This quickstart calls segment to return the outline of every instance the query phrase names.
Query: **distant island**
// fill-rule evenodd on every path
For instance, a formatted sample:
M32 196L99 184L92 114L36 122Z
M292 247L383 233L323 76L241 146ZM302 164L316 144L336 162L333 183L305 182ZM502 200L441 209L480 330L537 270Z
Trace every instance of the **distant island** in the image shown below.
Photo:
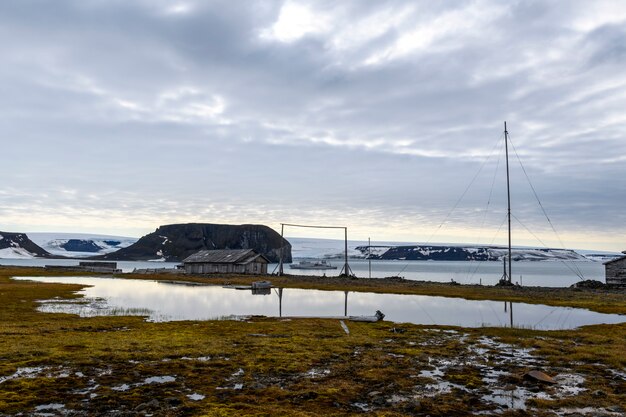
M250 224L234 225L203 223L188 223L184 224L173 224L161 226L152 233L145 235L129 246L107 254L89 258L95 260L146 261L156 261L179 262L191 255L201 250L212 249L254 249L272 262L279 262L281 248L283 248L284 262L291 262L291 245L275 231L267 226Z
M508 248L499 246L465 246L431 245L405 245L401 246L359 246L354 249L359 252L361 257L384 260L424 260L447 261L502 261L508 254ZM512 248L512 260L517 261L575 260L589 260L589 258L572 250L564 249L538 248Z
M277 263L280 257L280 248L283 247L285 264L291 262L293 257L300 259L336 259L344 257L344 240L304 238L281 239L280 235L268 226L251 224L235 225L204 223L167 224L140 238L78 233L49 233L45 232L21 233L0 232L0 258L11 259L56 258L133 261L178 262L197 251L207 249L254 249L265 256L272 262ZM353 259L435 261L502 261L507 254L507 248L503 246L458 244L420 244L390 243L370 246L355 242L349 246L349 257ZM620 253L547 248L518 248L512 250L514 261L606 261L619 257Z

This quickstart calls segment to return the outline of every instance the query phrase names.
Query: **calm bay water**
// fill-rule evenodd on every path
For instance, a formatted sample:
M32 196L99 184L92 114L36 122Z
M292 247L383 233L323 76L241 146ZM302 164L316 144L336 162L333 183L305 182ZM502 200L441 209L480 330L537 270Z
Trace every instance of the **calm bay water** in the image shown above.
M82 259L46 259L36 258L34 259L0 259L0 265L28 266L29 267L42 267L46 265L67 266L76 266ZM180 262L166 262L144 261L116 261L119 269L120 269L124 272L131 272L135 269L146 269L163 268L174 269Z
M442 282L449 282L453 280L462 284L473 284L494 285L503 276L503 266L502 262L484 261L395 261L377 260L371 262L372 278L382 278L392 276L401 276L410 280L418 280ZM580 271L586 279L592 279L604 282L604 267L602 263L590 261L567 262L553 261L520 261L513 263L512 281L528 286L567 287L581 280L574 271ZM319 275L336 276L341 272L343 265L343 260L332 260L333 266L337 266L337 270L310 270L290 269L289 265L284 266L285 274L304 275ZM349 264L353 273L360 277L369 277L369 265L367 260L359 260L349 259ZM278 266L272 263L267 271L272 271Z
M455 281L462 284L473 284L494 285L501 277L504 269L501 262L440 261L391 261L377 260L371 262L373 278L381 278L398 275L410 280L445 282ZM513 263L513 282L528 286L567 287L581 280L574 271L581 271L585 278L604 282L604 266L599 262L587 261L569 262L549 261L522 261ZM45 265L77 265L79 261L68 259L0 259L0 265L11 265L43 267ZM166 262L142 262L118 261L118 267L124 272L131 272L135 269L154 268L173 268L180 263ZM284 266L284 273L298 275L335 276L339 274L343 266L343 260L332 260L333 265L338 267L334 270L302 270L290 269L289 265ZM350 259L349 264L353 273L362 278L369 277L368 261L360 259ZM269 264L268 272L277 270L277 264Z
M60 312L78 314L82 316L113 315L136 315L145 316L152 321L204 320L236 316L261 315L273 317L344 316L373 315L377 309L386 314L385 320L401 323L448 325L467 327L496 326L532 328L542 330L566 329L591 324L625 322L626 316L596 313L588 310L519 303L508 303L489 301L474 301L455 298L424 296L293 289L273 289L266 295L253 294L251 290L240 290L215 286L184 285L152 281L89 277L21 277L13 279L90 285L78 293L86 298L77 300L44 300L39 309L44 312Z

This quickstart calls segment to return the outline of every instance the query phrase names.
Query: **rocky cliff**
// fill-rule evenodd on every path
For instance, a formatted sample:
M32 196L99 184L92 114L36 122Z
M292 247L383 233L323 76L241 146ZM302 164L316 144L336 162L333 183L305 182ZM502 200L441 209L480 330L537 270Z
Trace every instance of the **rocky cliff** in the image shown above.
M117 260L158 260L178 262L200 250L211 249L253 249L267 257L271 262L278 262L281 246L284 247L284 262L291 262L291 245L274 230L264 225L232 225L197 223L177 224L160 226L156 231L144 236L132 245L109 254L92 258L96 259Z
M26 234L21 233L0 232L0 258L20 258L51 257L52 255L30 240Z

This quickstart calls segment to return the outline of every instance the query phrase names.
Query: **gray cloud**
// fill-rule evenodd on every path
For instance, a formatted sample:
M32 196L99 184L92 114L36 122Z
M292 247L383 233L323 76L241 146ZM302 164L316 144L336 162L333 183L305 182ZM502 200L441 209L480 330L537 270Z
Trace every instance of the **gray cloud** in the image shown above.
M626 166L626 78L623 74L626 9L622 2L501 2L484 0L449 3L415 2L324 2L266 1L234 2L106 1L7 1L0 3L0 92L0 136L4 173L0 189L0 229L55 229L142 234L167 221L198 221L261 222L276 227L280 221L347 223L358 237L378 234L381 239L428 240L496 145L507 119L512 140L545 206L568 245L622 250L625 228ZM433 238L440 241L492 239L501 223L504 200L501 158L487 218L483 221L498 155L492 155L453 215ZM514 210L521 221L541 231L547 227L517 164L513 159ZM520 243L535 244L520 228Z

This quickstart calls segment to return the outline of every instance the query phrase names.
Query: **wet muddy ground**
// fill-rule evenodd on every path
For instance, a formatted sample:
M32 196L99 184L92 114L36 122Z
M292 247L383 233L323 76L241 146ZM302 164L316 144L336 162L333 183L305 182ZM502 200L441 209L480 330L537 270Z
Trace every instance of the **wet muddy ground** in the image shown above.
M37 300L73 296L74 287L13 281L0 277L0 415L75 416L143 415L164 416L191 415L311 416L326 415L433 416L456 415L622 416L626 408L626 324L600 325L565 331L543 331L503 328L461 328L390 323L361 323L314 319L300 320L255 318L239 321L148 323L140 317L104 317L82 318L73 315L36 312ZM531 370L539 370L554 378L555 384L546 384L524 377Z
M373 324L347 323L351 333L347 335L337 322L324 324L311 340L302 339L302 335L291 331L295 323L289 322L281 333L245 333L233 338L226 354L198 356L181 356L174 354L147 358L138 352L125 361L89 361L85 364L69 360L62 364L19 367L13 372L0 377L1 414L50 415L195 415L213 411L237 414L265 414L274 409L296 415L347 415L393 413L389 415L557 415L624 416L625 372L600 363L554 363L543 358L538 348L505 343L498 337L482 335L477 331L467 332L462 329L433 329L411 326L389 327L384 323ZM290 347L293 343L315 343L316 338L349 339L356 334L354 343L343 344L339 351L320 357L306 355L306 346ZM523 377L529 370L541 370L554 377L556 384L543 384ZM280 323L252 322L238 323L250 331L260 326L269 332L280 329ZM299 349L299 363L280 364L282 349ZM25 404L18 400L30 390L35 396ZM16 405L21 402L20 408L12 408L11 392ZM597 405L589 407L591 397ZM541 341L551 343L548 336Z

